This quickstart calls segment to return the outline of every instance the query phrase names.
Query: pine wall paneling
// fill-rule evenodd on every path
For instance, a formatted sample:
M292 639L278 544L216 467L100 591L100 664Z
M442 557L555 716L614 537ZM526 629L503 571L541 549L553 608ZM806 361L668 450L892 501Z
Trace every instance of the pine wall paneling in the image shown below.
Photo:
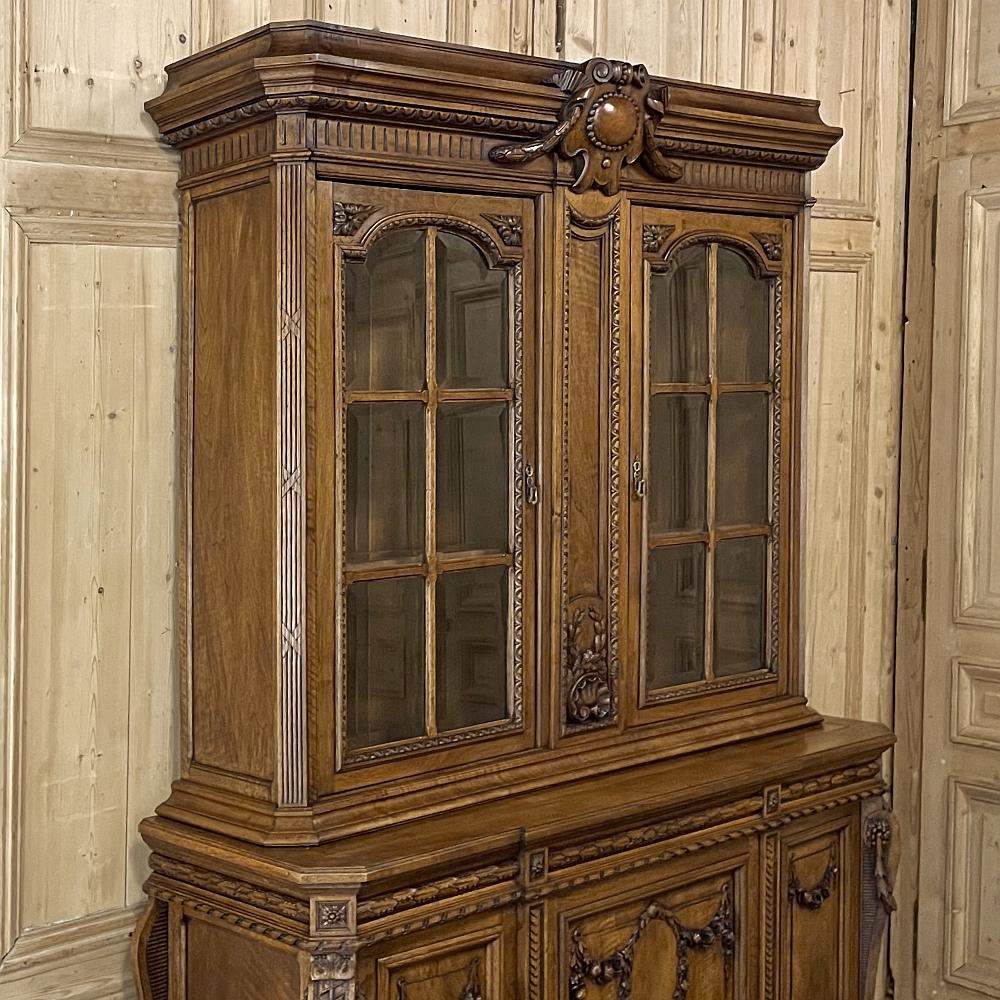
M177 266L174 160L155 140L140 106L161 88L164 63L270 19L304 16L505 49L555 55L555 0L161 0L124 4L103 0L8 0L0 10L4 55L2 118L2 362L4 667L0 999L131 997L126 941L145 868L134 827L163 794L174 768L173 597L174 366ZM849 130L835 156L815 180L811 324L817 333L809 356L808 489L814 515L806 526L811 557L805 595L810 690L822 711L891 719L895 490L899 400L899 301L908 3L873 0L817 5L809 0L568 0L563 57L581 60L595 53L644 61L656 73L822 98L826 117Z

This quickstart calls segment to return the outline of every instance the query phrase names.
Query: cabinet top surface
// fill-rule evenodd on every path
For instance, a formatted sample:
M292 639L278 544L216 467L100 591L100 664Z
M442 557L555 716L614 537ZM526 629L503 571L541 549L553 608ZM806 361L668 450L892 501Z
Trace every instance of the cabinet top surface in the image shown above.
M344 98L413 108L413 122L434 121L434 111L464 112L473 117L464 123L454 116L448 124L480 132L533 134L553 126L568 94L594 78L582 71L595 64L641 71L643 82L663 107L655 128L658 135L740 144L789 153L788 166L813 170L840 136L842 130L824 124L815 101L647 76L645 68L604 58L578 66L566 62L309 21L270 23L168 66L165 93L145 105L169 143L180 144L192 138L194 123L202 123L198 135L233 123L209 120L252 104L270 100L272 111L299 110L319 114L332 110L344 112ZM355 105L346 111L378 119L380 108Z
M376 882L404 877L410 872L451 864L489 862L517 855L519 849L578 842L698 808L698 803L722 804L781 785L782 794L800 802L813 793L808 784L796 785L820 775L838 775L825 785L821 779L815 791L865 779L867 772L855 774L852 769L871 764L876 781L878 758L895 740L882 724L827 718L818 726L606 774L595 773L587 782L540 790L346 838L316 847L265 847L238 843L219 835L192 830L159 818L145 821L142 834L156 852L172 853L180 844L189 857L240 858L244 864L259 865L301 885L341 881Z

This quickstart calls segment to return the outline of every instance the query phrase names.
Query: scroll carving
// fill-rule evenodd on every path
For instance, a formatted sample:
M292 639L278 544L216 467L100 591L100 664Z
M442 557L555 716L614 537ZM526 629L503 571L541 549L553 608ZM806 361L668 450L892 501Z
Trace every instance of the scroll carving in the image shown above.
M710 921L702 928L690 928L683 925L673 912L659 901L651 901L639 916L635 929L624 946L610 955L602 958L592 956L585 947L579 927L573 931L573 953L569 976L569 1000L586 1000L588 982L600 986L616 983L618 1000L632 1000L632 980L636 946L650 925L656 921L664 922L674 933L676 940L676 959L675 982L672 1000L687 1000L690 984L689 960L691 952L705 952L718 945L725 960L728 977L736 943L735 916L728 884L723 886L719 906Z
M894 895L893 879L889 854L892 840L892 824L889 814L880 812L872 815L867 821L864 838L866 848L873 853L874 861L874 884L876 896L886 913L890 914L896 911L897 905Z
M606 625L601 615L592 607L576 610L566 626L566 653L569 677L567 700L567 714L570 721L576 723L600 721L610 716L612 702L608 671L607 640ZM585 640L586 624L589 620L590 641Z
M831 858L820 880L811 888L806 888L801 885L795 872L794 864L790 864L788 892L789 899L801 907L814 911L818 911L830 897L839 872L835 854L831 850Z
M554 82L569 96L561 111L559 123L548 134L526 143L501 145L490 151L490 159L500 163L524 163L556 150L564 158L578 160L577 174L573 187L577 191L586 191L596 186L610 195L618 193L622 167L639 161L650 173L667 180L678 180L682 172L680 165L664 156L653 137L664 111L662 91L651 89L651 81L645 65L595 58L559 75Z

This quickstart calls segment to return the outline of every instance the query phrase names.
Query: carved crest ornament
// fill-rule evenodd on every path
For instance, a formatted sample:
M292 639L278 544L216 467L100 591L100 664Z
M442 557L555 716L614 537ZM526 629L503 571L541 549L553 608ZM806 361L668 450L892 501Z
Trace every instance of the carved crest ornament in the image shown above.
M653 88L645 65L595 58L574 69L568 69L557 75L554 82L570 96L561 110L559 123L546 135L525 143L502 145L491 150L489 156L494 162L514 164L527 162L555 150L564 158L577 160L578 172L572 188L580 193L596 186L609 195L618 193L622 167L639 161L654 176L671 181L679 179L682 171L678 163L665 157L654 139L655 130L665 111L664 88Z

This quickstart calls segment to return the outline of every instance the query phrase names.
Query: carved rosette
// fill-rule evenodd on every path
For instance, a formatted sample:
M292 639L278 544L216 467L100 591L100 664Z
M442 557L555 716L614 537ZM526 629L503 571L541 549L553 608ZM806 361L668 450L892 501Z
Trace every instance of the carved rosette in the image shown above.
M561 110L559 123L545 137L525 143L499 146L490 151L490 159L500 163L524 163L556 150L564 158L577 160L578 168L573 188L577 191L586 191L596 186L610 195L618 193L622 166L640 161L649 172L666 180L677 180L682 172L679 165L663 156L654 138L655 129L665 111L661 91L652 91L650 77L644 65L596 58L559 75L554 82L570 96Z

